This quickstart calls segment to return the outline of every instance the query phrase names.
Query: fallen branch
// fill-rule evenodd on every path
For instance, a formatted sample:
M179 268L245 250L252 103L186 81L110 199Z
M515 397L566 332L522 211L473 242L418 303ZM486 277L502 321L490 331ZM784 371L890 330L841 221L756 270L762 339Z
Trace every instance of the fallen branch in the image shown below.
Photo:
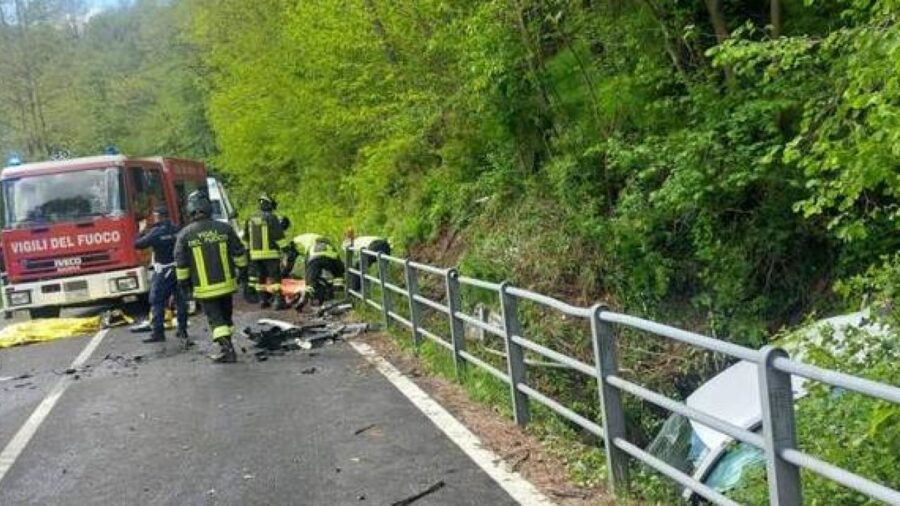
M441 489L445 486L445 482L442 480L433 485L427 489L417 494L393 503L392 502L391 506L407 506L417 501L422 498L434 493Z
M518 458L514 461L509 464L511 471L517 472L520 466L526 461L530 458L530 452L527 448L526 451Z
M569 488L570 489L563 489L553 488L548 491L553 495L558 497L569 498L586 499L590 498L591 494L587 492L582 490Z
M356 430L355 432L354 430L354 435L359 435L372 429L378 426L376 425L378 424L371 424L367 426Z

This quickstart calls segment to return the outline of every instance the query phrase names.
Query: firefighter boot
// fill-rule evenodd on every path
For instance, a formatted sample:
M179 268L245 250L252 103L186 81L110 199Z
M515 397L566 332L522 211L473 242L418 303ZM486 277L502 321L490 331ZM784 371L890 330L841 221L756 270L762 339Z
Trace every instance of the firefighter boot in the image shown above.
M304 292L299 298L294 307L297 312L302 312L305 306L306 306L308 302L309 296Z
M190 339L186 329L182 328L179 328L176 333L176 337L180 340L182 345L184 349L188 349L194 345L194 342Z
M248 283L243 284L243 297L247 303L255 304L260 302L259 294L255 288Z
M274 310L284 310L287 306L283 297L281 293L274 294L273 307Z
M143 343L153 343L162 342L166 341L164 332L160 331L154 330L150 337L142 340Z
M215 341L219 348L217 352L208 357L215 363L233 363L237 361L237 356L230 337L222 338Z

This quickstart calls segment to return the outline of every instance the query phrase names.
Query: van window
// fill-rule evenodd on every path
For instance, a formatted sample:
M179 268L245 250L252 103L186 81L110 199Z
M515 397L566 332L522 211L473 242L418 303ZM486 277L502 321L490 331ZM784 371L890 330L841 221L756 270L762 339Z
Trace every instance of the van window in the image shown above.
M711 471L703 481L708 486L720 492L726 492L733 489L741 484L750 470L764 468L765 464L765 456L762 450L743 442L732 442L713 467Z
M693 426L688 418L682 415L673 413L666 421L654 440L649 444L647 452L686 474L691 475L700 467L710 450L694 430Z

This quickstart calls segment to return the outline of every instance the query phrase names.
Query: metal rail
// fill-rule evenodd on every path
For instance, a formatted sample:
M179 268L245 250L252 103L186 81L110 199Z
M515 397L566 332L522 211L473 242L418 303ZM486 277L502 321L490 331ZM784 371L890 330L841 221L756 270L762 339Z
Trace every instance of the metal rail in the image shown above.
M462 276L459 276L460 283L470 286L476 287L497 292L499 292L500 284L481 280L474 278Z
M538 354L592 377L596 377L596 369L576 359L567 356L563 354L550 349L517 335L512 335L511 340L515 343Z
M496 336L503 338L504 336L504 332L502 328L498 328L465 313L457 311L455 314L456 317L465 323L470 325L478 329L483 330Z
M605 381L617 388L665 409L701 423L706 426L733 438L759 448L764 448L763 438L759 435L712 416L662 395L642 387L636 384L615 376L608 376Z
M439 303L433 301L425 297L418 294L414 294L413 297L414 301L425 306L445 314L449 314L449 308Z
M601 437L605 443L610 484L613 492L629 487L628 459L635 459L714 504L735 505L733 500L627 441L622 394L632 395L695 421L723 434L761 449L765 453L770 503L779 506L802 504L801 467L872 498L900 506L900 492L804 453L796 440L794 399L791 384L792 375L853 391L894 404L900 404L900 388L791 360L783 350L769 346L756 350L637 317L610 311L603 305L584 308L504 283L494 283L460 275L455 268L441 268L375 252L346 249L347 280L359 280L359 289L348 289L347 294L383 312L386 324L394 320L410 330L415 345L421 345L421 335L453 353L459 379L464 379L467 363L483 370L509 386L515 421L524 427L530 420L529 400L537 402L589 432ZM762 427L759 433L747 430L622 378L618 367L616 328L631 328L752 363L758 367L760 381L746 388L759 388L762 411ZM523 337L517 301L528 301L586 321L590 324L593 343L593 366ZM589 419L527 384L525 349L597 380L600 392L598 402L603 422ZM507 352L499 354L508 369L504 372L467 351L463 329L465 325L504 338ZM503 325L498 327L462 311L462 286L485 290L498 296L503 315ZM443 278L448 305L436 302L421 294L417 275L420 271ZM447 316L451 332L449 341L425 328L421 313L424 306ZM405 288L389 280L388 263L404 266ZM395 296L403 297L410 310L408 319L393 310ZM380 301L373 300L372 286L380 286ZM377 264L377 277L369 274L369 266Z
M517 385L517 389L525 394L530 398L539 402L553 411L571 421L581 426L590 432L602 438L603 436L603 427L591 421L540 392L524 384L521 383Z
M474 364L488 372L496 378L508 384L509 382L509 377L503 372L470 353L466 351L461 351L460 356L469 362Z

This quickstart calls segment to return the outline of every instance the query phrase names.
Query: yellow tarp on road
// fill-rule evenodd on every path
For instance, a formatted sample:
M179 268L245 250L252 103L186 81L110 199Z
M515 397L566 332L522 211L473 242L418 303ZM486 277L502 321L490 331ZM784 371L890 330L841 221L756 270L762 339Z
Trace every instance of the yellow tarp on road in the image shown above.
M0 349L11 347L93 334L101 329L101 316L94 317L41 319L22 322L10 325L0 331Z

